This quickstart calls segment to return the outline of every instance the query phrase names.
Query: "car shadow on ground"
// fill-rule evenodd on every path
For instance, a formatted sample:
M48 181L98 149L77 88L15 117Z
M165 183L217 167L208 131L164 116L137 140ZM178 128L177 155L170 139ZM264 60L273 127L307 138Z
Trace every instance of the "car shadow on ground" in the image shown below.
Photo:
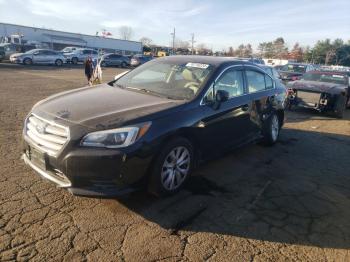
M153 197L143 192L138 192L117 200L120 203L147 220L158 225L174 234L182 232L206 232L274 242L337 248L350 248L350 183L349 168L350 136L346 136L289 129L283 129L279 142L273 147L264 147L257 145L248 146L200 167L189 180L184 190L173 196L161 199Z

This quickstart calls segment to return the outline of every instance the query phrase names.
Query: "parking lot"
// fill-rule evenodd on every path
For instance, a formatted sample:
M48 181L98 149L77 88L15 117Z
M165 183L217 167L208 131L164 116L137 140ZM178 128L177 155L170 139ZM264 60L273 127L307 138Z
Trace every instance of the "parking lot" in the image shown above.
M175 196L162 199L155 198L141 191L116 199L99 199L76 197L41 178L21 161L21 133L25 116L37 101L55 93L83 86L86 82L82 66L65 66L61 68L38 66L27 67L19 65L0 64L0 256L0 260L67 261L285 261L350 261L350 109L346 113L344 119L337 119L311 111L299 109L286 114L286 122L278 143L273 147L268 148L253 144L209 162L200 167L189 180L185 189ZM109 68L103 70L105 81L109 81L123 69Z

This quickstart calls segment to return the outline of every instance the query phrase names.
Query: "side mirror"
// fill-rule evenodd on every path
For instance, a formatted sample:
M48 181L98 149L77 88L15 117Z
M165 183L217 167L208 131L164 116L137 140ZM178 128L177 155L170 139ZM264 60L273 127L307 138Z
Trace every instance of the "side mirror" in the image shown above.
M229 98L229 93L227 91L223 90L217 90L216 95L216 101L220 103L227 101Z
M220 107L221 103L222 103L228 100L229 98L229 93L227 91L223 90L217 90L216 92L215 101L213 105L213 109L216 110Z

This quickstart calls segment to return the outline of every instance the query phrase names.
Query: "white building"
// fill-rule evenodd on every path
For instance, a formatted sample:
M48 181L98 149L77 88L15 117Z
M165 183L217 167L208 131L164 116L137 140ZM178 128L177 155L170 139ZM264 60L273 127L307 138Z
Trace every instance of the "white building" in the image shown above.
M97 49L102 49L108 52L114 52L127 55L130 54L142 53L142 46L141 42L124 40L109 38L105 38L101 36L97 36L66 32L48 29L17 25L12 24L0 23L0 39L15 34L21 35L24 42L29 41L39 42L48 45L51 49L60 50L67 46L72 46L87 47Z

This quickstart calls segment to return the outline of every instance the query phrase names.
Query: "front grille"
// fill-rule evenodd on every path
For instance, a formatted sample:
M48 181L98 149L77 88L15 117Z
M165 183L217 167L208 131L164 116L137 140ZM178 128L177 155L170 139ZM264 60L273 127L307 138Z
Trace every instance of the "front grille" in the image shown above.
M33 144L42 151L52 156L56 156L66 143L69 138L69 128L62 126L50 121L44 119L33 114L27 118L25 125L25 132L26 136L30 139Z

